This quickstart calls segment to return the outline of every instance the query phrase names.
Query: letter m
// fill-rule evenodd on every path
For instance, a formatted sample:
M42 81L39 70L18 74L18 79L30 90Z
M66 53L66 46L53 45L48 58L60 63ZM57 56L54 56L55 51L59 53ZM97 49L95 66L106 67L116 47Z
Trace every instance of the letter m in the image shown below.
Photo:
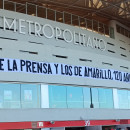
M11 27L14 31L15 33L16 31L16 19L13 20L12 23L8 23L7 19L4 17L4 30L6 30L6 26L10 31Z

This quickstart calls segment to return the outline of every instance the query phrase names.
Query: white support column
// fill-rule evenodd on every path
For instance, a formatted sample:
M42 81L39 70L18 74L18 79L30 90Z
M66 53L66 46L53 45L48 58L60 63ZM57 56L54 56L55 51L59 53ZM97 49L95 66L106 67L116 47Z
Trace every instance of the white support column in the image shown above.
M49 108L49 96L48 85L41 85L41 108ZM50 128L43 128L40 130L50 130Z
M49 96L48 85L41 85L41 108L49 108Z
M117 109L119 108L118 97L117 89L113 89L113 96L114 108Z
M3 10L4 8L4 4L5 0L3 0Z

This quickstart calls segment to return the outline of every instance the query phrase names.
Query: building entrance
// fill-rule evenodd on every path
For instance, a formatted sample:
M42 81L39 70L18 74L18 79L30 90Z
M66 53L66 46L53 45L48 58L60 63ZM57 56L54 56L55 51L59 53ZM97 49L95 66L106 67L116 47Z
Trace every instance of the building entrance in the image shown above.
M103 125L102 130L116 130L115 126L104 126Z

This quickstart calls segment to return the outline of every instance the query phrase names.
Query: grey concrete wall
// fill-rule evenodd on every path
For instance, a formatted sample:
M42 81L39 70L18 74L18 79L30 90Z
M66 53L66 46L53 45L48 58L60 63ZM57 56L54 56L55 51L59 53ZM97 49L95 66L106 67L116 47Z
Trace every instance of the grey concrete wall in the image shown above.
M84 66L94 67L104 69L109 69L118 70L124 72L130 72L130 70L129 63L130 65L129 57L129 52L130 48L129 42L127 39L125 46L126 50L121 50L120 47L119 41L103 36L94 32L93 32L76 27L61 23L60 23L53 21L32 16L27 15L4 10L0 10L0 27L3 27L2 17L4 16L8 18L14 18L19 19L30 20L34 22L38 22L43 25L47 23L53 26L54 27L58 27L64 30L67 28L78 33L80 32L87 35L87 36L96 37L100 39L104 39L105 41L113 44L113 46L107 44L107 48L106 51L103 51L89 47L85 47L80 45L74 45L74 43L67 43L63 40L56 40L55 38L49 39L45 38L40 38L33 35L29 36L30 35L24 35L20 34L17 32L15 33L12 31L0 29L0 40L2 51L0 51L1 57L2 58L23 59L35 61L39 62L60 63L71 65ZM19 82L42 83L65 84L78 85L82 85L87 86L85 85L95 86L124 88L130 88L130 85L126 83L112 80L98 80L90 78L83 78L66 76L52 75L43 75L33 74L6 72L0 72L0 81L7 82L11 81L12 82ZM20 50L25 51L37 52L38 54L37 55L20 52ZM52 55L59 55L66 56L69 58L64 59L55 57ZM85 59L92 60L92 62L85 62L78 60L80 59ZM127 54L128 56L126 57L122 57L121 54ZM111 53L107 51L110 50L115 51L115 53ZM128 69L122 68L119 66L123 66L128 67ZM12 38L17 40L11 40L8 38ZM112 65L103 64L104 62ZM30 43L30 41L32 42L34 43ZM7 38L5 39L2 38ZM37 43L42 43L40 44Z
M20 109L8 110L10 109L6 109L4 110L0 110L0 114L2 118L0 118L0 122L11 122L28 121L52 121L50 120L57 121L80 120L101 120L124 119L128 119L130 118L130 114L129 110L121 110L115 109L117 110L111 109Z
M0 10L0 27L4 25L1 21L1 18L4 16L11 18L30 20L36 22L38 22L43 25L47 23L55 27L57 26L64 30L68 28L72 31L84 33L88 36L95 37L99 38L99 39L103 38L107 42L113 43L113 46L107 45L107 51L101 51L98 49L93 49L89 47L85 47L80 45L75 45L72 43L66 43L62 40L56 41L55 37L51 39L35 37L34 35L28 36L30 35L24 35L7 30L0 29L0 42L2 50L0 52L1 59L2 58L23 59L36 61L40 62L59 63L74 65L83 66L87 66L100 68L107 69L112 69L122 71L130 72L130 66L129 68L130 63L129 52L130 49L129 40L127 40L125 45L119 43L121 42L101 35L96 33L81 29L73 26L67 25L53 21L39 18L37 17L29 16L25 14L21 14L9 11ZM0 122L4 122L27 121L36 121L59 120L90 120L99 119L97 120L104 119L130 119L130 114L129 110L97 109L21 109L17 110L13 109L11 110L5 109L1 109L0 112L1 117ZM125 88L130 89L130 84L126 83L108 80L100 80L84 78L72 77L66 76L42 75L21 73L5 72L0 72L0 82L7 82L30 83L44 83L77 85L78 86L82 85L85 86L95 86L115 88ZM38 55L23 53L20 52L20 50L38 52ZM57 58L52 55L59 55L66 56L69 58L65 59ZM83 62L79 60L80 58L92 60L92 62ZM120 49L120 46L124 46L126 49L126 51ZM104 65L102 62L110 63L112 66L108 65ZM122 53L128 55L126 58L121 56ZM119 66L124 66L129 67L128 69L122 68ZM116 51L114 53L109 53L108 50ZM10 40L9 38L17 39L15 40Z

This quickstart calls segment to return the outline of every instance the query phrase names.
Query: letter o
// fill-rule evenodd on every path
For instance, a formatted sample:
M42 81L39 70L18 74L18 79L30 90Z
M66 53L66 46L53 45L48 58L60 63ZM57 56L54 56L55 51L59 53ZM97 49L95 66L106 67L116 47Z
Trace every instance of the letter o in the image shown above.
M49 39L53 38L54 34L54 29L51 25L47 24L45 24L42 29L42 31L45 37ZM45 32L45 28L48 27L51 29L51 32L52 33L49 37Z
M99 46L100 50L105 51L106 49L106 44L104 40L102 39L100 39L99 42ZM101 45L101 43L103 43L104 49Z
M65 29L63 32L63 37L66 42L69 43L73 41L73 34L72 33L69 29ZM69 40L66 39L66 35L65 37L66 32L69 32L71 37L71 39Z

